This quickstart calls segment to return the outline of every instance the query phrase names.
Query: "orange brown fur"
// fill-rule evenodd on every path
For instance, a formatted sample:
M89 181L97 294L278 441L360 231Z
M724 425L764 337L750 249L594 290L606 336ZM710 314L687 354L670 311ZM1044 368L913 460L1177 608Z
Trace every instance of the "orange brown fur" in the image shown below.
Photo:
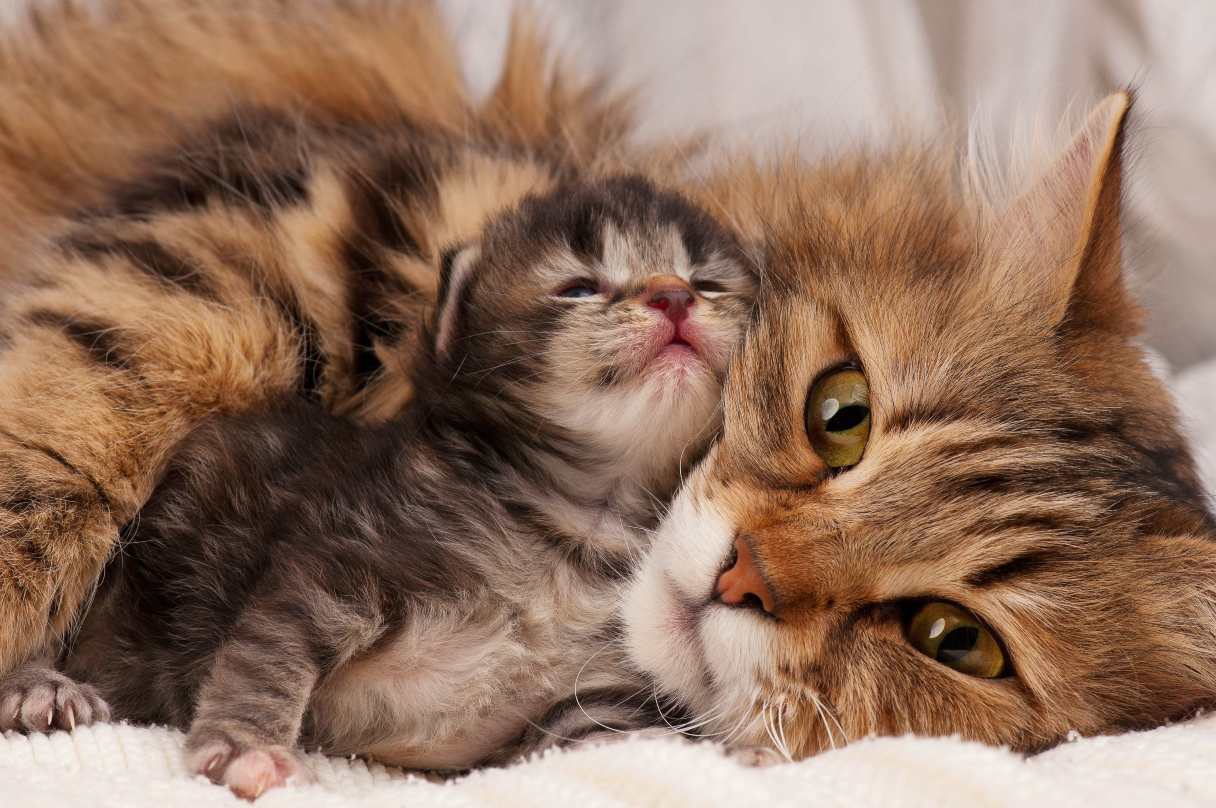
M739 743L767 743L798 758L867 734L951 734L1028 751L1048 746L1073 729L1089 734L1146 726L1192 713L1216 698L1216 534L1169 396L1135 341L1142 316L1122 284L1119 209L1128 97L1119 94L1101 105L1066 151L1027 192L1001 211L967 199L941 151L911 149L810 166L797 162L729 171L707 185L702 197L765 246L767 274L754 323L727 379L723 438L677 500L626 602L633 654L666 691L709 720L701 731ZM833 474L811 448L805 428L807 392L818 375L843 362L856 362L868 377L873 429L857 466ZM991 680L962 675L916 650L906 636L906 605L926 600L955 603L977 615L1004 643L1013 675ZM714 601L714 585L737 539L748 546L775 605L770 615Z

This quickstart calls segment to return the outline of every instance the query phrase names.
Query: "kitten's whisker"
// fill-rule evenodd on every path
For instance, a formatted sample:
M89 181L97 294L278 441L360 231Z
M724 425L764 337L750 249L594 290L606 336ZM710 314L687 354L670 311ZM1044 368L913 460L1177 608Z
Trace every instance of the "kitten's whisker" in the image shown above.
M579 688L580 680L588 665L604 651L613 646L613 641L609 640L587 658L582 665L575 677L573 691L573 697L576 705L581 713L592 723L604 730L619 734L625 734L627 732L604 724L590 715L584 707L579 696Z

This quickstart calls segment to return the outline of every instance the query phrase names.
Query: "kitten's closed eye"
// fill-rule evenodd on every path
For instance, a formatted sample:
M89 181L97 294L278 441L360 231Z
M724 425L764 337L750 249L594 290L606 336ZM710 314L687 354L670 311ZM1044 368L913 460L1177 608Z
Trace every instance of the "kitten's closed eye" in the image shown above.
M580 279L564 286L555 293L556 297L574 299L591 297L600 293L598 285L595 281L587 279Z
M692 282L693 289L702 294L715 294L727 292L728 288L723 284L717 281L702 279L697 279Z

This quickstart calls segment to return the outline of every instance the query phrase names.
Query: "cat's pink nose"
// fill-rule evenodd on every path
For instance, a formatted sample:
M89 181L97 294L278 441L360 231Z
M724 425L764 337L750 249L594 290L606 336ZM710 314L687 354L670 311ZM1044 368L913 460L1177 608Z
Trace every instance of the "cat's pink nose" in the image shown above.
M769 614L773 614L774 599L756 564L754 557L747 543L742 537L737 537L734 546L734 563L719 578L715 586L714 595L722 603L731 606L755 608L760 609Z
M665 275L651 278L647 285L644 297L645 305L661 311L674 323L678 323L688 316L688 311L694 303L693 291L684 280L674 275Z

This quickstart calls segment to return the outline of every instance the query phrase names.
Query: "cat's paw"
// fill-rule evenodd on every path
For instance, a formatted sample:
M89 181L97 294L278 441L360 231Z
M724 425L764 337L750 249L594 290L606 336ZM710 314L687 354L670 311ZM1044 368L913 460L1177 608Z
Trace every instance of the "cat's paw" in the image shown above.
M192 729L187 743L186 766L191 773L204 775L215 784L226 786L238 796L248 800L255 800L267 791L290 783L299 784L312 782L314 778L311 771L295 751L284 746L242 742L222 731L210 731L198 732Z
M77 682L50 668L27 665L0 680L0 731L37 732L50 732L57 729L71 731L77 727L110 721L110 709L93 686Z
M789 762L781 753L769 747L749 745L745 746L729 747L724 750L726 757L742 766L750 768L765 768Z

